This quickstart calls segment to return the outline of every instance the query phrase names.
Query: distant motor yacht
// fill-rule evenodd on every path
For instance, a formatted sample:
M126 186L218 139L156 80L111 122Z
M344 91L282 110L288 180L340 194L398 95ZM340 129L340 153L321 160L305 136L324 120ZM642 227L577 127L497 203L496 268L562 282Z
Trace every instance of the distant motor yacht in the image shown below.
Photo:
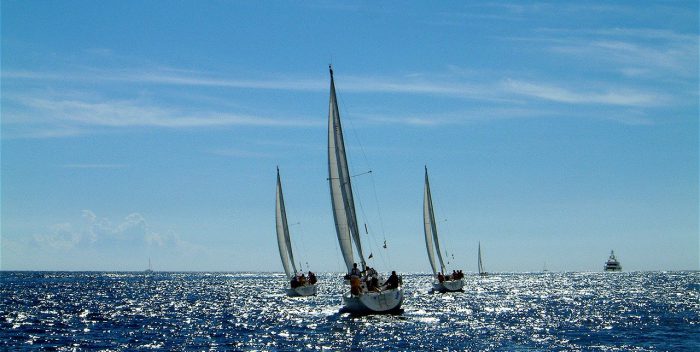
M605 264L604 269L604 271L621 271L622 267L620 263L616 258L613 251L612 250L609 258Z

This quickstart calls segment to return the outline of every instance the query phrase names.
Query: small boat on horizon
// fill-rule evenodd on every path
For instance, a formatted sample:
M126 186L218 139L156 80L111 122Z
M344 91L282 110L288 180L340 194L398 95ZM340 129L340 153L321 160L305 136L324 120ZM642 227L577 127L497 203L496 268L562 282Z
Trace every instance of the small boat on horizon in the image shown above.
M451 274L447 273L447 269L444 263L441 251L435 219L429 182L428 172L426 165L425 170L424 205L423 213L424 217L424 229L426 248L433 275L432 291L444 293L447 292L462 292L464 285L463 277L461 270L455 271ZM436 253L439 263L439 268L435 259Z
M153 271L151 265L151 260L149 256L148 263L148 267L144 272L144 273L149 274L153 273Z
M478 246L478 275L482 277L488 276L488 273L485 271L482 260L482 255L480 243L479 241Z
M290 285L285 291L288 297L311 296L317 294L316 276L310 271L307 278L303 273L298 272L295 264L289 232L279 170L277 167L276 209L276 225L277 239L280 256L284 270Z
M620 263L616 258L612 249L611 252L609 259L606 262L604 267L604 271L609 272L613 272L622 271L622 267Z
M334 221L339 245L348 273L345 277L345 281L351 285L343 294L342 298L344 306L341 311L348 312L352 314L377 314L400 313L404 295L401 280L393 270L390 277L385 280L379 277L378 273L367 266L362 248L351 183L351 178L345 150L344 140L334 83L333 70L329 65L330 77L330 89L328 139L328 157L329 183ZM360 269L354 259L353 245L359 259Z

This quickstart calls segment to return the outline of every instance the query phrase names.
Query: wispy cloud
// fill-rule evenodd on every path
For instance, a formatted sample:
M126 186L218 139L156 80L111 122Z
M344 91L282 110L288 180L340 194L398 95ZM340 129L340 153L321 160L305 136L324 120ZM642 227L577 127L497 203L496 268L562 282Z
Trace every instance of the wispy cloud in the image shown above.
M245 150L237 149L213 149L207 151L208 153L220 156L230 157L237 158L271 158L275 156L270 153L261 152Z
M61 167L71 169L118 169L127 167L127 165L125 164L63 164L65 165L61 165Z
M42 97L13 95L4 97L15 104L15 108L4 111L3 124L20 125L24 124L34 127L33 137L46 137L78 135L86 132L92 127L126 128L131 127L189 128L201 128L223 126L303 127L319 126L320 122L311 120L281 116L276 118L214 111L189 111L173 106L167 107L143 100L94 100L86 98L66 97Z
M605 109L605 113L592 113L588 111L582 111L572 110L565 107L549 106L538 106L533 108L523 107L481 107L477 109L457 111L442 113L429 113L405 115L385 114L380 113L354 114L358 119L367 124L385 124L424 127L445 127L487 122L491 121L521 119L551 119L592 118L608 120L627 125L653 125L655 121L638 110L624 107L618 107L610 109Z
M19 79L43 81L104 82L120 82L163 85L192 86L232 88L307 91L319 91L327 88L328 83L320 79L278 77L266 79L215 78L213 74L209 74L204 72L181 70L169 68L155 68L146 70L115 70L87 69L80 71L69 71L58 73L18 70L4 70L1 75L5 79Z
M634 68L637 73L643 73L649 77L663 77L668 75L686 77L696 77L698 70L697 65L698 51L697 37L694 42L674 43L663 45L654 45L618 40L594 40L556 45L551 48L552 51L572 55L587 57L601 61L613 62L620 66L618 71L625 73Z
M254 106L240 106L235 99L226 99L195 88L208 87L241 90L274 90L328 92L328 77L300 78L284 74L280 79L262 78L226 78L218 74L168 68L155 68L151 70L113 70L87 69L70 73L50 73L3 70L2 79L35 81L57 86L48 92L16 91L3 95L3 138L47 138L82 135L99 131L142 127L176 129L209 128L225 126L282 127L322 127L326 120L295 117L289 110L275 113L276 107L248 101ZM508 73L512 78L503 78L504 73L478 71L449 64L442 72L414 72L390 75L343 75L338 83L344 93L391 94L398 96L419 96L471 100L489 104L496 103L510 110L535 109L537 101L582 106L613 106L643 109L673 104L673 96L658 92L651 86L628 81L612 83L604 79L568 81L564 84L550 81L541 75ZM612 52L618 53L621 62L627 57L641 57L656 62L655 67L663 66L667 70L686 66L682 55L688 54L688 47L670 55L621 41L611 40L587 40L575 44L556 41L550 43L551 50L570 51L595 49L613 57ZM409 112L399 119L402 123L421 126L461 123L465 119L446 116L439 118L422 116ZM193 87L184 99L180 89L160 90L158 96L130 92L133 88L144 84ZM623 30L624 35L687 40L685 36L663 31ZM642 75L653 69L652 64L642 65L627 64L619 68L627 75ZM255 153L217 151L221 155L237 157L266 157ZM395 123L394 117L372 117L372 123ZM138 96L134 98L111 99L113 89L129 91L118 96ZM69 89L57 89L67 82L72 82ZM113 82L128 83L115 88Z
M503 84L498 77L476 80L472 77L465 77L465 70L450 65L447 72L428 74L424 73L390 77L346 75L342 79L342 91L358 93L383 93L444 96L476 100L508 102L515 98L511 94L526 95L571 104L651 105L660 105L659 94L628 88L624 88L597 93L584 91L574 86L567 89L558 88L537 82L527 83L516 80L508 80ZM191 127L202 126L235 125L284 126L309 126L315 123L298 119L279 119L241 114L204 112L194 115L162 107L145 105L131 100L88 101L72 99L54 99L26 97L19 100L23 105L51 113L59 117L73 121L114 127L125 126ZM168 73L104 73L82 78L78 75L62 75L25 72L3 72L3 77L16 78L62 80L66 79L123 80L135 83L146 83L255 89L271 89L297 91L327 91L327 79L285 79L281 80L253 79L214 79L181 74L176 69ZM643 49L623 42L599 41L588 45L603 50L614 50L626 56L652 60L669 68L678 67L688 68L679 57L685 57L687 49L671 56ZM582 50L560 47L560 51ZM586 86L591 82L581 82Z
M669 99L664 94L623 89L617 90L589 91L580 90L572 90L552 85L514 80L507 80L502 83L505 90L515 94L527 96L561 103L578 104L598 104L628 106L637 106L641 107L665 105Z

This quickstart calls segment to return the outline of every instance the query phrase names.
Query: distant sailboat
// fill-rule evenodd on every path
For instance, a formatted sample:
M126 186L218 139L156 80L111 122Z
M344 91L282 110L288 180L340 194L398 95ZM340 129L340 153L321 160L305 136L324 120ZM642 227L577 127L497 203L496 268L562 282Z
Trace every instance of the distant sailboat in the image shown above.
M613 251L611 249L611 253L609 258L605 264L604 269L604 271L609 272L621 271L622 267L620 263L616 258Z
M147 274L153 273L153 271L151 265L151 260L149 256L148 263L148 270L147 268L144 272Z
M478 244L478 272L479 276L487 276L488 274L485 270L484 265L483 267L482 254L480 245L480 241Z
M385 290L368 290L367 283L362 283L360 279L360 270L354 260L353 243L363 271L367 269L366 263L362 248L356 215L349 170L345 149L344 140L336 95L332 68L329 67L331 81L330 90L328 140L328 152L329 182L333 213L337 236L342 255L348 272L347 276L350 282L350 289L343 294L344 311L356 314L375 313L389 313L399 311L403 300L403 290L400 284L400 280L394 272L380 287L385 287Z
M298 296L309 296L317 294L317 287L315 282L315 278L306 278L302 274L298 276L293 255L286 214L279 170L277 167L276 209L276 225L277 239L280 256L286 276L292 286L286 289L287 295L291 297Z
M428 175L427 168L425 166L424 208L424 228L425 240L428 257L433 273L434 278L433 287L433 291L447 292L463 291L464 281L459 273L451 274L447 273L440 248L437 227L435 221L434 213ZM439 268L435 259L436 253L439 263Z

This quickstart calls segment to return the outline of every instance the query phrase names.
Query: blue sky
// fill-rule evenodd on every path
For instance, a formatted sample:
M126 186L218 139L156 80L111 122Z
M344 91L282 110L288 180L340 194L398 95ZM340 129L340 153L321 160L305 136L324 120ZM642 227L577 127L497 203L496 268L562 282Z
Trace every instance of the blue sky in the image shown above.
M545 265L555 271L599 271L613 248L626 270L698 269L698 2L683 2L443 2L349 2L109 1L2 1L2 234L1 269L74 270L143 270L151 257L155 270L282 271L275 240L274 215L275 167L280 167L296 256L315 271L340 271L343 267L334 231L327 180L326 149L329 82L328 63L333 63L352 173L374 172L353 178L360 219L371 231L362 238L377 267L405 272L430 270L424 246L422 223L423 165L429 168L439 230L452 267L475 271L478 240L488 271L539 271Z

